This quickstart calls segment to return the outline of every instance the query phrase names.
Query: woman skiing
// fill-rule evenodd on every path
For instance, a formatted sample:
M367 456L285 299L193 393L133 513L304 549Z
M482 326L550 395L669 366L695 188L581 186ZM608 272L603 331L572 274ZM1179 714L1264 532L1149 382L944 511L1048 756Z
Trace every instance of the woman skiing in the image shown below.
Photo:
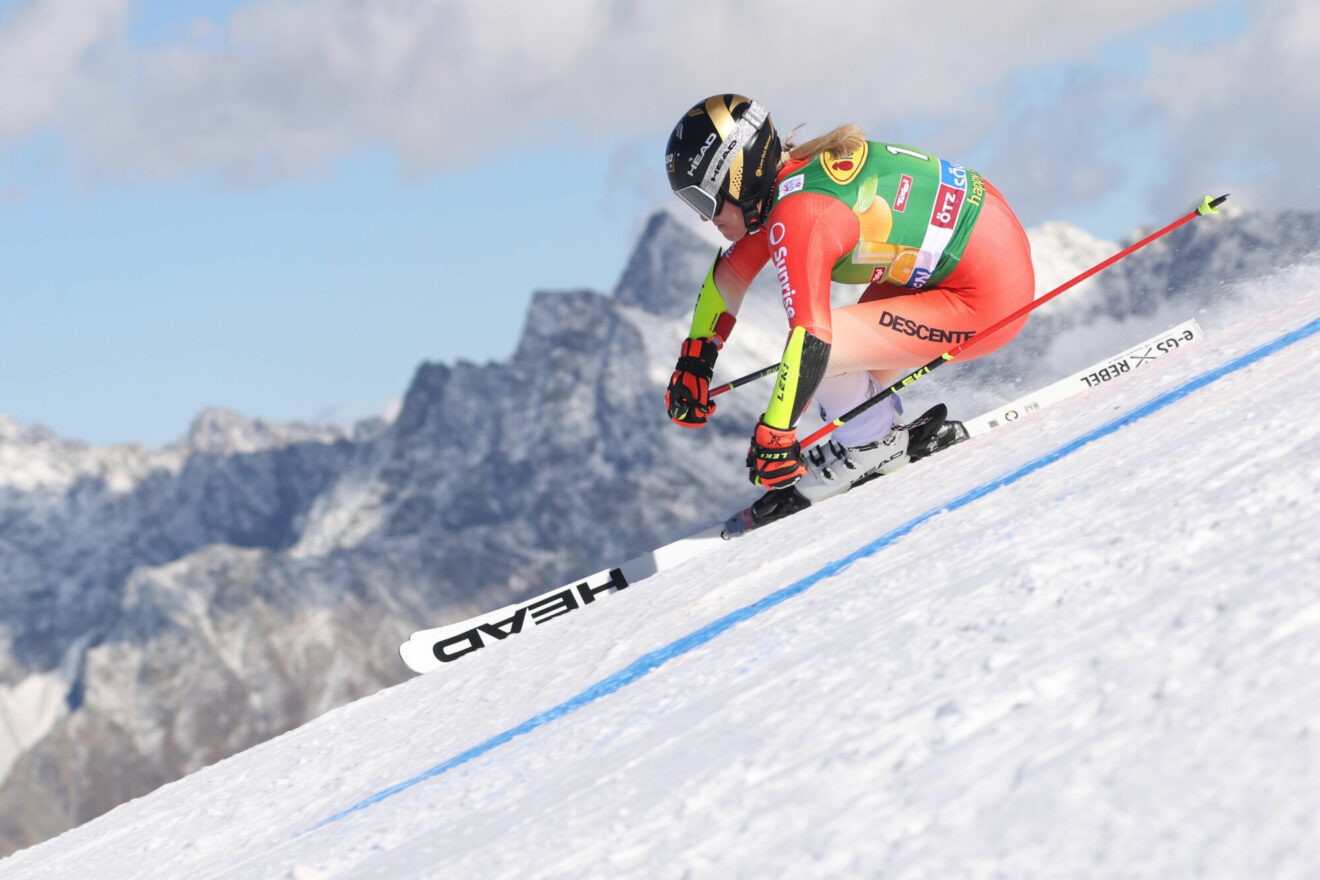
M729 337L748 284L768 263L773 265L790 328L773 392L753 434L747 457L749 479L771 491L753 506L754 526L784 516L877 474L889 472L966 436L941 405L908 426L894 424L902 408L895 394L837 428L826 447L802 452L795 427L812 398L829 422L1033 299L1034 275L1026 233L1001 194L975 171L902 145L868 141L858 126L846 125L798 146L781 142L765 106L740 95L724 93L694 105L676 124L666 149L667 172L673 192L734 243L717 257L703 284L665 399L670 418L683 427L701 427L715 408L708 393L717 355ZM831 309L830 281L867 285L856 305ZM1022 328L1025 317L977 345L976 358L1001 348Z

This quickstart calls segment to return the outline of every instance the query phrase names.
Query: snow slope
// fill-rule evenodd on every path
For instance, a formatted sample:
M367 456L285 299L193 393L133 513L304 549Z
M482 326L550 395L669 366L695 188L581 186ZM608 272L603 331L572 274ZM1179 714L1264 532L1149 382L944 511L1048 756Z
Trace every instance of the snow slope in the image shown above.
M1284 279L1292 304L1201 318L1210 338L1201 345L702 556L579 613L347 706L0 862L3 880L68 876L233 878L444 877L1097 877L1304 878L1320 869L1320 738L1320 412L1320 272L1302 268Z

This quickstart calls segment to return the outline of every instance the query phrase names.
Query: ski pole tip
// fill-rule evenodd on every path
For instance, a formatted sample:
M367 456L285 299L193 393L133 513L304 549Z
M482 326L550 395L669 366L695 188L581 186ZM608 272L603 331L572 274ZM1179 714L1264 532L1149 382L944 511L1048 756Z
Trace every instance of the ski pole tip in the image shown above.
M1196 210L1198 214L1202 215L1219 213L1219 206L1228 199L1230 194L1225 194L1218 197L1214 198L1207 194Z

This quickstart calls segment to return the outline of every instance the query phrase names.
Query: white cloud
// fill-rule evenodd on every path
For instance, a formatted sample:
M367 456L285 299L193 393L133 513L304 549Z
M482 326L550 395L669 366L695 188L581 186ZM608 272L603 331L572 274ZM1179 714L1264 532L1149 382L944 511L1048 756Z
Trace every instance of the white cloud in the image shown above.
M849 7L836 15L807 15L787 0L641 4L588 0L517 6L468 0L323 0L317 3L257 0L234 10L220 39L142 50L127 46L122 18L125 0L92 0L103 15L82 16L87 4L38 0L20 9L0 38L29 58L48 59L35 97L25 103L9 88L0 129L9 140L57 115L84 162L102 173L171 174L212 167L240 177L298 173L368 143L386 144L423 171L473 160L493 150L518 149L521 142L577 136L614 139L663 130L688 105L714 91L732 88L753 91L788 117L824 126L866 104L877 117L945 112L1023 64L1039 64L1090 52L1107 38L1154 21L1192 2L1167 2L1157 14L1145 3L1115 0L1080 27L1059 27L1053 2L905 4ZM27 20L57 17L75 26L35 26ZM119 12L119 34L96 29ZM100 52L86 51L95 37Z
M60 120L60 110L65 91L87 59L89 53L127 21L128 0L32 0L10 10L0 21L0 146Z
M1304 2L1257 2L1247 30L1225 46L1156 49L1144 73L1117 73L1101 56L1116 41L1211 3L1201 0L1112 0L1071 17L1053 0L863 3L809 14L790 0L675 0L666 4L595 0L516 4L463 0L252 0L213 28L192 27L173 45L140 49L127 41L127 0L29 0L0 24L0 147L50 125L63 134L78 170L100 176L165 178L207 170L237 182L260 183L313 172L367 145L391 148L414 172L425 173L582 138L627 149L643 138L660 138L685 107L714 91L741 90L767 102L783 130L801 121L809 133L852 119L876 136L900 138L915 129L936 132L939 150L993 152L999 174L1042 211L1053 199L1095 199L1125 174L1117 140L1137 130L1154 136L1149 150L1167 149L1168 188L1203 187L1259 153L1279 178L1256 184L1275 199L1294 198L1289 172L1311 154L1320 54L1320 11ZM1068 80L1051 107L1015 107L1024 76L1063 69Z
M1177 164L1179 178L1191 177L1233 190L1238 204L1264 206L1320 207L1320 187L1311 171L1320 142L1320 42L1320 7L1310 0L1262 0L1253 4L1253 15L1245 32L1230 44L1177 53L1169 51L1158 56L1142 92L1164 122L1166 154Z

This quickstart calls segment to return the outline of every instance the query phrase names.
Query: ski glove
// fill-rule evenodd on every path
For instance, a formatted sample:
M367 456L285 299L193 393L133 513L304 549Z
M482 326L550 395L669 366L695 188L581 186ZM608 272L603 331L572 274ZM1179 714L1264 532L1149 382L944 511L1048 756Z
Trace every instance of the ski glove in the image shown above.
M746 461L750 481L772 490L785 488L794 484L805 472L800 444L797 438L796 428L780 429L767 425L762 417L758 423L749 448Z
M709 398L709 385L719 348L712 339L685 339L674 373L671 377L666 395L667 412L672 421L683 427L696 428L704 426L717 407Z

